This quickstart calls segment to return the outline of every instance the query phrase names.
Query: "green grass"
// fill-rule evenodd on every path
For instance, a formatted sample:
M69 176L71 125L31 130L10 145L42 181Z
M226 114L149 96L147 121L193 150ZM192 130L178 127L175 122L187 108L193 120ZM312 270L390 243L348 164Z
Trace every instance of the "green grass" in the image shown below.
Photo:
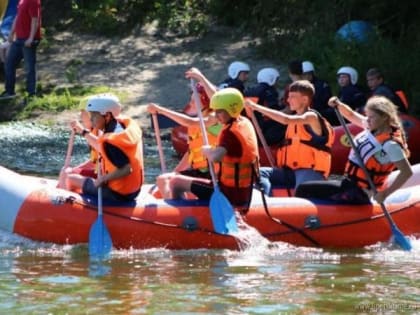
M58 87L47 89L38 89L41 96L38 97L28 98L24 96L21 100L17 99L16 102L26 102L26 105L22 106L21 110L17 112L15 119L19 120L33 118L43 112L54 113L59 113L66 110L76 109L80 109L80 101L87 96L100 93L113 93L120 97L121 97L120 93L106 86L89 86L73 85L75 86L63 87Z

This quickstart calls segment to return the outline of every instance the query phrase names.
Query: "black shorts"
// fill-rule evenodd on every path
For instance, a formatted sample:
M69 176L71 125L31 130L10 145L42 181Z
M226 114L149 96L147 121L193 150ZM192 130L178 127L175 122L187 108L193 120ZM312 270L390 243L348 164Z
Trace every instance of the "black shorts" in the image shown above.
M102 198L107 200L114 201L122 202L123 201L131 201L135 199L138 194L138 192L126 195L122 195L118 193L115 192L108 187L103 185L102 190ZM94 179L90 178L86 178L86 179L83 184L82 191L85 194L96 196L98 195L98 187L96 187L94 183Z
M347 178L343 178L342 180L309 181L303 183L297 187L295 194L296 197L307 198L313 198L336 201L345 204L370 204L370 198L365 190L357 186L357 184Z
M211 176L209 171L206 171L204 172L197 169L187 169L180 172L179 173L186 176L201 178L211 179Z
M203 200L210 200L211 197L214 191L214 188L212 183L204 183L200 181L193 181L191 184L191 192L195 195L196 195L198 199Z

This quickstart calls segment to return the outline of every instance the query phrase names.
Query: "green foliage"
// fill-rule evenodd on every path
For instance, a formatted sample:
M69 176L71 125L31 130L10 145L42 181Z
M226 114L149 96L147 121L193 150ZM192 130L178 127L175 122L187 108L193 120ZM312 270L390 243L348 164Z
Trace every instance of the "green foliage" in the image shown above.
M167 29L181 35L198 34L204 34L210 24L210 18L206 11L202 8L206 8L210 1L206 0L196 1L186 0L180 1L155 1L154 10L152 11L151 18L157 20L160 28Z
M99 7L91 10L87 9L76 9L74 12L74 17L78 27L79 31L88 31L94 33L101 34L105 34L109 36L118 35L119 27L123 21L123 20L119 18L118 12L115 7L111 7L105 3L106 4L100 4Z
M40 112L47 111L50 113L59 113L65 110L78 109L80 102L84 97L95 94L109 92L118 95L117 93L106 86L80 86L76 85L69 87L59 87L48 90L42 89L42 86L38 86L38 89L42 95L41 97L25 98L24 102L26 103L25 107L18 114L16 118L19 119L26 119L35 116Z
M292 59L301 58L310 60L315 64L318 74L334 85L336 69L343 65L351 65L359 71L359 82L363 84L365 71L372 66L380 67L390 84L404 89L411 103L415 103L420 97L420 82L413 80L411 74L420 72L420 66L417 55L420 50L420 6L415 2L404 3L396 0L335 0L331 1L317 0L246 0L236 1L214 0L73 0L69 1L53 0L43 0L44 20L46 29L51 25L76 31L95 33L103 35L125 35L134 30L139 30L146 22L156 22L159 28L164 31L170 31L178 35L199 35L204 33L215 23L231 26L237 32L253 36L262 43L258 46L261 55L272 59L278 63L286 63ZM349 43L337 40L335 34L338 28L351 20L365 20L375 25L377 36L366 44ZM77 82L77 66L70 64L65 74L69 82Z
M122 1L116 0L91 0L87 1L79 0L72 0L69 6L67 3L62 6L67 9L60 8L59 0L46 0L47 4L43 4L46 10L51 8L51 12L56 18L51 20L47 17L47 23L52 23L56 28L70 27L74 30L80 32L86 32L108 36L124 35L148 22L157 21L159 28L183 35L198 34L204 33L208 28L210 21L210 16L207 11L210 0L180 0L172 1L160 0L156 1L142 0L126 0Z
M65 73L66 78L70 84L74 84L79 81L79 75L78 70L79 72L79 66L83 65L83 61L78 59L72 59L68 64L66 68Z

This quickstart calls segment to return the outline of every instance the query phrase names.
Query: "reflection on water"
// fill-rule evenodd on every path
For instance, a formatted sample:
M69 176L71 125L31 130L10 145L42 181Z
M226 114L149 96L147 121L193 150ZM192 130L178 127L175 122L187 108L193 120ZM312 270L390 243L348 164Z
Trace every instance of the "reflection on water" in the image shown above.
M420 256L420 241L413 241L414 251L409 253L401 251L385 249L378 245L364 250L335 252L318 249L298 248L281 243L251 251L206 250L172 251L163 249L143 250L123 250L113 251L109 260L103 263L109 267L110 273L100 278L90 276L87 246L61 246L35 243L16 238L10 243L17 242L19 249L11 251L14 245L0 249L0 313L16 314L20 313L31 314L79 314L81 309L83 314L109 313L118 314L231 314L326 314L371 312L366 308L417 308L420 312L418 263ZM395 312L411 314L416 312Z
M282 243L271 244L262 239L252 242L247 240L257 237L251 233L244 238L241 251L213 250L172 251L161 248L149 250L114 250L102 266L107 271L100 277L93 275L88 255L87 245L65 246L34 242L0 231L0 314L328 314L379 313L411 314L420 313L420 276L418 272L420 257L420 240L411 239L414 251L406 252L382 244L355 251L334 251L311 248L296 247ZM1 165L21 171L56 177L62 165L67 150L68 130L54 130L50 128L31 124L14 123L0 126L0 147ZM160 171L159 159L154 138L146 133L145 138L146 174L150 183ZM85 160L88 150L83 139L76 137L72 163L76 164ZM176 159L170 158L173 152L169 141L163 141L169 170L176 163Z

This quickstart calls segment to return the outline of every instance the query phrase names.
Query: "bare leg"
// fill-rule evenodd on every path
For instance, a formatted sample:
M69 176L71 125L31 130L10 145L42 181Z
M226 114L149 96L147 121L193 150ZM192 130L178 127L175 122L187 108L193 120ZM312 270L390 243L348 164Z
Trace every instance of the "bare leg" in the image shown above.
M173 199L172 191L170 187L170 183L171 179L175 176L175 173L166 173L161 175L156 178L156 183L161 194L163 199Z
M57 187L58 188L66 189L66 181L69 174L72 173L73 169L70 167L66 168L62 168L59 174L59 176L58 180Z
M206 179L193 177L182 175L177 175L173 176L170 182L170 187L172 191L173 198L176 199L180 199L184 196L186 192L191 192L191 185L193 181L200 181L204 183L209 183L210 181Z
M79 189L82 189L84 181L85 181L86 177L78 174L68 174L68 175L65 182L66 186L66 189L73 191L75 191Z

